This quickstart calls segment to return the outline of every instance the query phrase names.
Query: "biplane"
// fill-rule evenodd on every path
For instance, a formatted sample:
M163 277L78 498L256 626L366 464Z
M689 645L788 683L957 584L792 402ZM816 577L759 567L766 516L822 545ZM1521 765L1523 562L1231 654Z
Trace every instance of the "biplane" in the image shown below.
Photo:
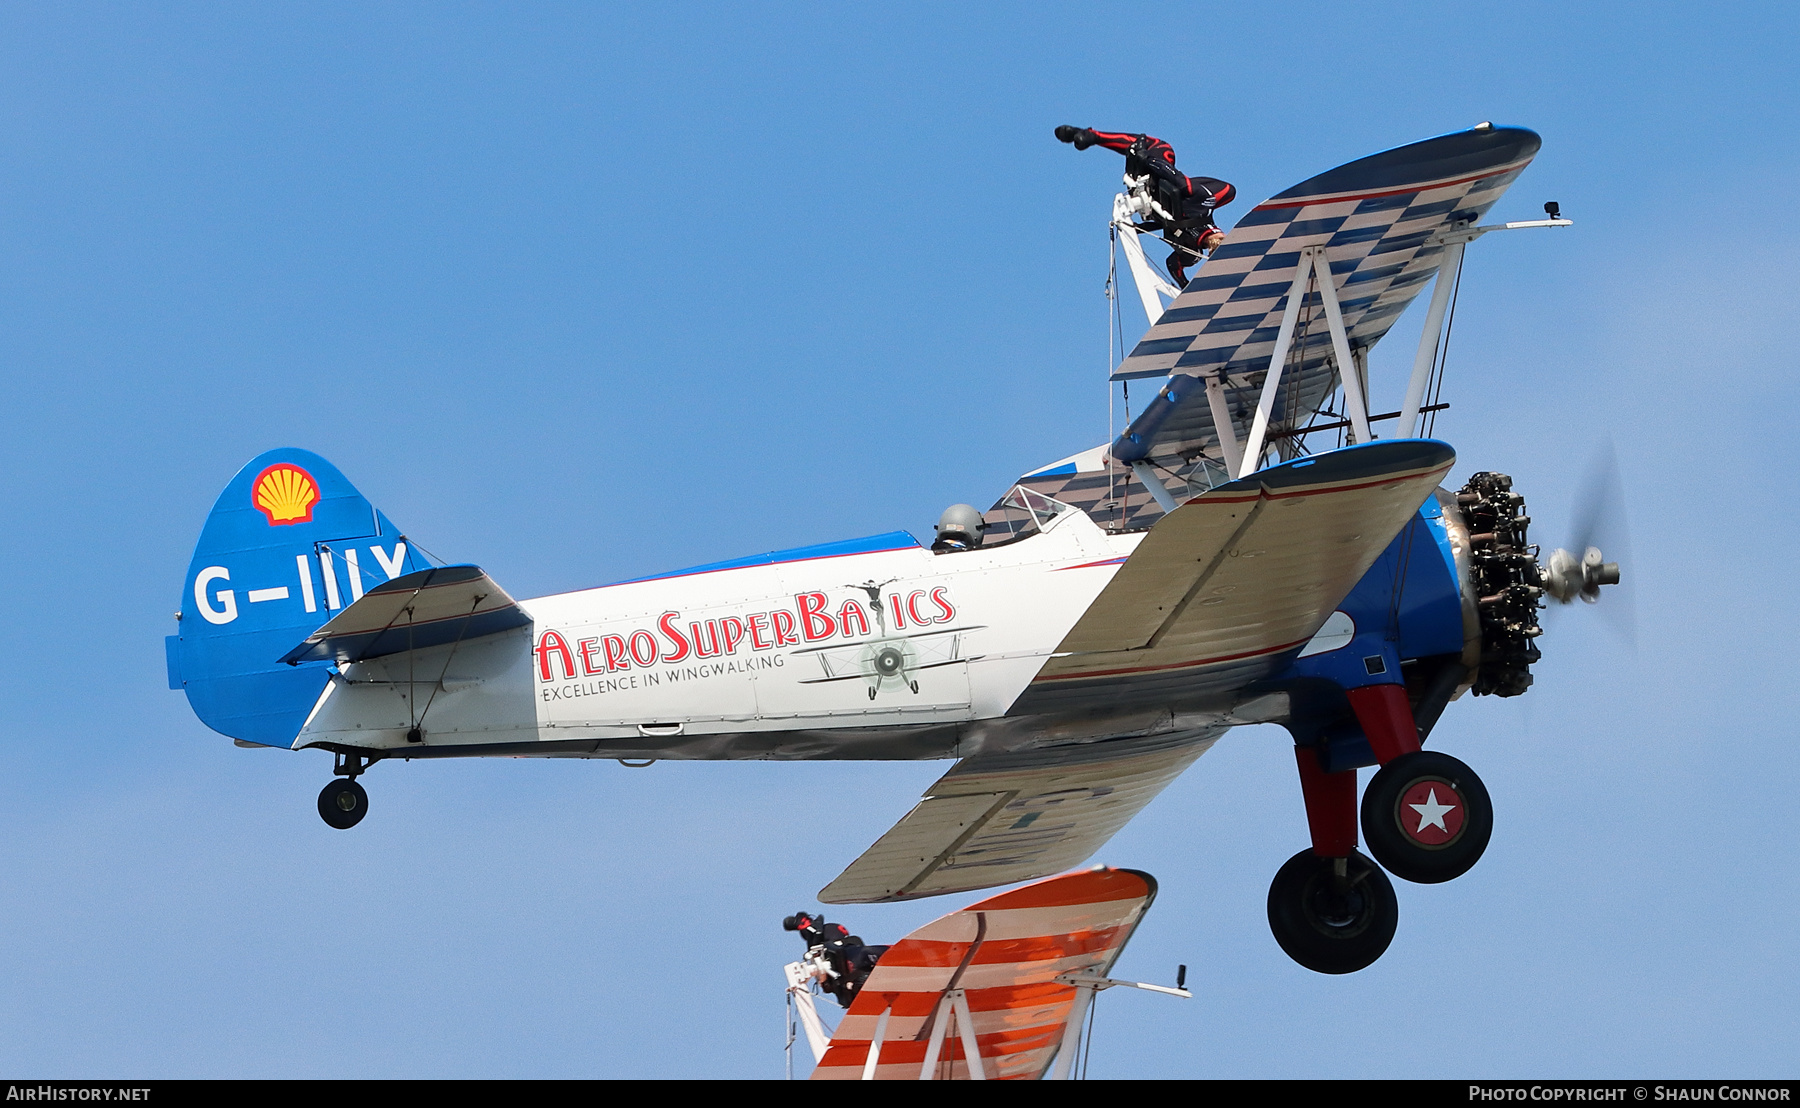
M1533 131L1485 125L1358 159L1298 184L1250 210L1181 290L1167 286L1144 264L1132 182L1114 204L1113 231L1137 280L1151 327L1113 371L1117 379L1167 378L1117 439L1024 474L983 516L978 543L924 545L904 531L744 557L553 596L517 600L480 566L435 563L322 456L283 448L253 459L229 482L207 519L185 580L167 671L203 723L244 745L331 751L335 767L317 809L331 827L351 828L369 808L360 778L379 761L479 756L657 759L955 759L912 810L820 892L826 903L882 902L985 889L1077 867L1236 724L1272 722L1291 733L1311 842L1279 869L1267 901L1271 929L1292 958L1321 973L1353 972L1381 956L1399 913L1388 872L1417 883L1449 880L1473 866L1489 840L1492 807L1477 775L1459 760L1423 745L1452 699L1526 691L1545 603L1595 598L1619 573L1597 550L1559 551L1540 565L1521 497L1504 474L1482 471L1456 491L1439 487L1456 456L1427 431L1441 382L1440 331L1465 245L1498 227L1567 226L1552 204L1548 220L1479 224L1540 148ZM1371 415L1366 355L1435 276L1427 323L1400 411ZM1380 766L1360 799L1361 854L1356 769Z
M1010 890L928 923L885 949L835 1029L827 1029L817 1011L818 984L838 972L821 947L811 947L804 958L786 966L789 1025L789 1076L796 1031L803 1032L816 1060L812 1080L916 1080L1065 1079L1077 1077L1083 1027L1097 993L1119 985L1191 999L1181 966L1174 987L1107 977L1155 899L1157 884L1148 873L1098 866Z

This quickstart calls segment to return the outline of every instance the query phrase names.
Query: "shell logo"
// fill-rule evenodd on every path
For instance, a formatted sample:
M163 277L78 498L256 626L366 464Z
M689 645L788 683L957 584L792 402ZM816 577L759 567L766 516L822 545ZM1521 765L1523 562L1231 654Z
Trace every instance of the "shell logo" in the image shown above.
M288 525L311 522L313 507L320 498L317 483L307 471L295 465L283 463L266 468L253 483L253 502L255 507L264 514L271 526Z

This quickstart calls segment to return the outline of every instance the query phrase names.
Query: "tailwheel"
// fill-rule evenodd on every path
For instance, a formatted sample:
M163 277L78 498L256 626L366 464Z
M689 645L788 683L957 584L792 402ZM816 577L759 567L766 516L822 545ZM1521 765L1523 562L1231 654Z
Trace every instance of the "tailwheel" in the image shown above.
M1325 974L1344 974L1361 970L1376 961L1390 945L1397 926L1398 904L1391 882L1378 866L1353 849L1347 858L1325 858L1307 848L1289 859L1276 874L1268 896L1268 918L1276 941L1288 955L1305 968Z
M1453 757L1434 751L1416 751L1394 759L1377 772L1366 789L1361 806L1361 822L1367 847L1382 866L1399 878L1418 883L1437 883L1450 880L1468 871L1482 855L1492 833L1492 805L1484 785L1469 767Z
M318 798L319 814L328 825L336 829L348 829L356 825L366 813L368 806L368 797L363 787L353 779L335 779L324 787Z

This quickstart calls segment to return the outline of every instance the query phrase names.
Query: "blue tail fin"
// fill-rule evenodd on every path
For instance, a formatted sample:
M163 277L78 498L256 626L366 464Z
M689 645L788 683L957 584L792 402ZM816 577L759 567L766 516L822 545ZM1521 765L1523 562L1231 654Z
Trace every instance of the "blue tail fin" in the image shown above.
M375 585L430 565L328 460L301 449L278 449L251 460L228 484L206 521L183 586L178 635L168 639L170 687L184 689L197 716L212 729L237 739L267 745L290 747L328 680L329 664L284 665L280 659L338 611Z

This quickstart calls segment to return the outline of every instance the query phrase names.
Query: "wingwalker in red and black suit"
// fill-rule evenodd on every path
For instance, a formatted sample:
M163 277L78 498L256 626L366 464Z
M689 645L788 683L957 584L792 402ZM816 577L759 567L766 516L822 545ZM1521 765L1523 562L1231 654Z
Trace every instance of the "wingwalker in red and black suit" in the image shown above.
M1172 250L1165 264L1178 289L1186 285L1186 270L1225 238L1215 225L1214 210L1231 202L1237 194L1234 185L1213 177L1188 177L1177 168L1174 147L1161 139L1143 134L1113 133L1062 125L1055 128L1056 138L1081 150L1097 145L1125 155L1127 180L1149 188L1155 205L1154 214L1140 225L1149 230L1162 230Z
M1536 153L1535 133L1490 126L1414 144L1326 172L1249 211L1114 374L1169 378L1118 439L1025 474L985 515L961 504L947 512L929 549L904 531L780 551L557 595L517 601L479 566L434 564L324 457L291 448L256 457L228 483L207 519L181 589L178 633L167 640L168 677L205 724L247 746L331 751L336 769L317 806L331 828L353 827L369 808L360 777L379 760L480 756L658 759L956 759L918 804L819 893L826 904L901 900L1026 881L1081 865L1154 796L1238 723L1279 722L1292 733L1313 844L1283 865L1268 895L1268 918L1278 943L1303 966L1334 974L1370 965L1394 937L1398 905L1384 869L1411 881L1446 881L1472 866L1488 843L1492 812L1479 779L1457 759L1421 747L1448 703L1463 693L1517 695L1530 684L1541 599L1592 598L1619 574L1595 549L1538 563L1521 498L1499 474L1477 473L1455 493L1438 487L1456 459L1448 444L1414 434L1422 405L1411 384L1395 438L1374 439L1359 375L1338 372L1362 357L1433 275L1487 228L1474 225ZM1361 802L1361 826L1374 861L1358 852L1357 767L1380 764ZM1320 426L1352 441L1301 446Z

